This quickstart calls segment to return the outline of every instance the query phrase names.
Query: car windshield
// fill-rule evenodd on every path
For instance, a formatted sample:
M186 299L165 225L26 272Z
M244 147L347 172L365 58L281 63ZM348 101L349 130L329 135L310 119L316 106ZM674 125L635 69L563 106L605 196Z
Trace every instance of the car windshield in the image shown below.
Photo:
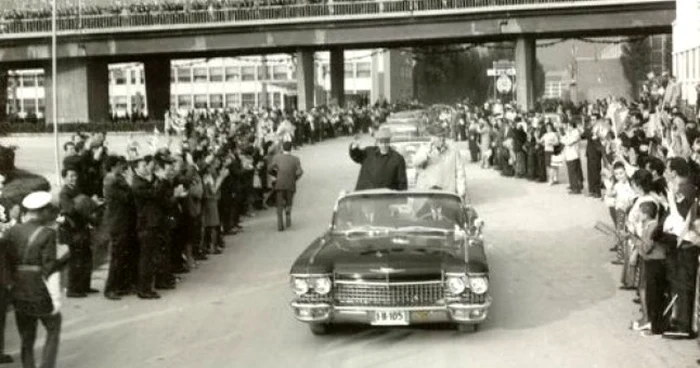
M462 227L464 217L461 204L458 198L447 194L421 193L403 192L399 195L395 194L379 194L357 195L346 197L339 202L334 219L333 230L337 232L424 232L430 232L444 234L454 230L455 225Z

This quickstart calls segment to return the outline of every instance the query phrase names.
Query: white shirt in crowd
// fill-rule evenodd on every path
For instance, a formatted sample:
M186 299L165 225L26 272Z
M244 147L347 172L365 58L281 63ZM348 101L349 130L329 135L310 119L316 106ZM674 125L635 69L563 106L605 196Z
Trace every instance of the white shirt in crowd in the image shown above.
M562 142L565 146L563 150L565 161L573 161L579 158L579 143L581 139L580 133L578 129L570 129L563 138Z

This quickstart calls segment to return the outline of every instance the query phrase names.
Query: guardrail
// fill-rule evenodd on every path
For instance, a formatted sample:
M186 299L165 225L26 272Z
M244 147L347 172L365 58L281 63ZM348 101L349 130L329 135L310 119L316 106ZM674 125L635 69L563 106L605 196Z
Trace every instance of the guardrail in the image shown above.
M180 25L206 24L210 25L227 24L233 25L258 22L273 23L306 20L316 21L323 20L333 20L357 16L396 15L405 14L409 16L415 12L445 11L471 9L484 12L514 9L514 10L543 9L554 7L595 6L648 3L667 3L673 1L667 0L369 0L331 2L320 4L303 4L241 8L242 7L192 11L158 12L127 14L76 15L57 17L57 31L79 31L88 33L106 29L127 29L148 27L161 28L165 26ZM50 17L40 19L0 20L0 39L9 34L16 35L47 33L52 31L52 22Z

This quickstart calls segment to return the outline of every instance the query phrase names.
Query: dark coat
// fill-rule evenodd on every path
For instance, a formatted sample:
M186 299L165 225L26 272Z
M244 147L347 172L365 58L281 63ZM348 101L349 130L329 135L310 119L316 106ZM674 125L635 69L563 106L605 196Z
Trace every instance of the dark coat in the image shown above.
M132 190L136 206L137 231L150 230L159 228L166 229L167 225L168 214L172 193L164 182L157 179L149 181L137 175L133 177Z
M136 211L131 189L123 176L118 175L107 174L103 181L103 195L105 199L106 210L104 216L103 221L109 232L113 234L116 233L132 231L135 227L135 219Z
M273 157L268 168L268 172L276 177L274 188L276 190L296 191L296 182L303 174L303 172L299 158L291 154L279 153Z
M361 165L360 173L357 181L356 190L383 188L398 190L407 190L406 166L405 161L402 155L390 148L388 154L384 155L381 154L378 147L374 146L361 149L350 146L350 156L352 160Z

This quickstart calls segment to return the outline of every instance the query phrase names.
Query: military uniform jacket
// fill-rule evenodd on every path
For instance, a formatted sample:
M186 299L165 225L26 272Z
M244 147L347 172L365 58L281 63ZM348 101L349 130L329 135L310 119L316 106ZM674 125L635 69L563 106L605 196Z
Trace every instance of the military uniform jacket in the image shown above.
M0 241L0 249L5 249L6 253L6 257L5 272L0 273L5 275L4 281L6 285L12 285L16 279L17 275L17 268L20 264L32 266L39 266L43 276L47 277L62 267L67 259L57 259L56 236L56 232L49 228L44 227L38 234L31 248L27 251L28 241L35 230L43 226L37 221L30 221L25 223L16 225L7 231L5 235Z

